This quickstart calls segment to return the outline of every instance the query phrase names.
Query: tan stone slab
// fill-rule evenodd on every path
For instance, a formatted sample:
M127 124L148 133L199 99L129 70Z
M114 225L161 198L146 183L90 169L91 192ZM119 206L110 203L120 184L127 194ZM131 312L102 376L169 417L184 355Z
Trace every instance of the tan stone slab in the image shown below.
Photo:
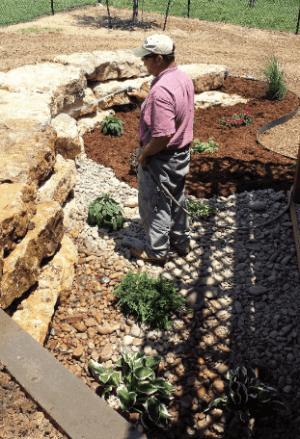
M52 100L50 95L40 95L36 93L33 93L29 90L23 91L19 93L12 92L0 89L0 129L23 130L37 129L44 130L51 124L51 114Z
M78 119L78 117L97 112L98 104L98 103L94 94L91 88L87 87L84 91L84 93L82 99L77 100L74 104L65 106L64 109L64 113L68 114L70 116L75 119Z
M0 130L0 183L8 182L11 183L23 183L36 186L39 180L45 180L52 170L55 163L55 146L56 134L53 129L49 128L44 131L34 130L13 132L9 130Z
M102 98L122 88L133 87L131 88L143 91L147 93L149 92L151 83L154 78L153 76L148 76L144 78L130 79L122 81L113 80L106 82L95 83L92 87L93 92L97 99ZM99 109L106 109L115 105L122 105L131 103L130 99L126 92L124 92L108 98L101 102L99 102Z
M1 286L0 307L5 308L9 306L15 298L19 297L31 287L36 281L40 272L40 263L45 257L49 257L53 255L62 239L63 235L63 211L58 202L51 202L44 204L38 205L36 214L31 220L29 224L29 229L25 237L16 247L4 261L2 281Z
M49 327L57 300L61 292L71 290L72 284L74 277L74 266L77 262L78 255L77 250L71 239L66 236L64 236L61 242L61 248L55 255L49 264L43 267L37 280L37 286L30 294L28 298L24 299L21 303L22 309L15 312L12 317L20 326L42 345L44 345L48 333Z
M73 118L66 114L62 113L55 117L52 121L51 125L56 132L57 136L56 145L56 149L57 153L62 155L65 159L73 159L80 154L83 148L83 139L79 136L78 131L77 123Z
M54 62L59 63L65 65L72 65L81 68L84 72L88 79L95 77L96 73L97 60L98 58L92 53L86 52L84 53L76 53L69 55L59 55L54 58Z
M60 64L50 63L40 63L42 64L27 65L11 70L6 73L0 73L0 89L12 92L24 93L33 92L39 96L48 94L51 98L51 113L52 117L64 110L65 106L72 104L83 97L84 90L87 85L87 81L82 69L74 66L64 66Z
M210 108L216 106L220 106L225 107L235 105L238 103L243 103L247 104L248 100L237 95L229 95L225 93L211 91L209 92L204 92L199 94L195 94L194 99L194 108L197 109L199 108L203 109Z
M178 68L188 74L192 80L194 87L195 93L199 93L211 90L215 90L221 87L229 71L225 66L216 65L210 64L210 65L199 63L200 64L179 65Z
M13 240L24 236L27 230L28 225L32 217L36 212L35 198L36 194L36 190L31 186L22 183L12 184L5 183L5 184L0 185L0 229L2 230L4 237L4 249L9 250Z
M75 187L76 183L76 169L75 164L73 160L65 160L59 153L56 158L56 163L53 170L54 172L49 180L46 181L44 185L40 187L37 193L36 199L36 203L39 204L46 203L50 201L57 201L61 205L63 204L71 190Z

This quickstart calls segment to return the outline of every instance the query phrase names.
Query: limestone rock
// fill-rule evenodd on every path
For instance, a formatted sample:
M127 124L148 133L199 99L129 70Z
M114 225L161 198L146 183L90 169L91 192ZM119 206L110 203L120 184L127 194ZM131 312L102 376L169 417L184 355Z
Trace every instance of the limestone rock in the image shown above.
M5 309L12 303L14 299L19 297L33 285L38 278L40 271L40 263L45 257L49 257L53 255L61 241L63 234L63 211L58 202L51 202L37 206L37 213L31 220L29 224L29 230L24 238L4 261L3 272L1 287L0 306Z
M54 167L54 173L48 181L38 190L37 194L36 203L39 204L46 203L52 201L57 201L61 205L63 204L71 190L75 187L76 183L76 171L75 164L73 160L65 160L62 156L58 154L56 159L56 163Z
M207 91L199 94L195 94L194 99L194 108L197 109L199 108L204 109L219 106L225 107L235 105L238 103L242 103L247 104L248 100L237 95L233 94L234 95L229 95L225 93L211 91Z
M211 90L215 90L221 87L229 71L225 66L215 65L210 65L199 63L199 64L180 65L178 68L189 75L192 80L194 87L195 93L199 93Z
M64 111L67 114L73 118L77 119L78 117L83 116L87 114L95 113L97 110L98 104L96 100L96 98L91 88L87 87L83 92L83 96L79 99L73 104L65 106Z
M36 187L39 180L45 180L52 170L55 163L55 146L56 134L50 127L45 131L23 131L13 132L9 130L0 130L0 183L6 182L13 183L24 183Z
M116 79L148 76L149 74L141 58L134 56L129 48L128 50L106 51L96 51L92 52L96 59L96 74L87 77L87 79L92 80L105 81L109 79Z
M114 114L116 113L112 110L104 111L99 110L96 114L88 115L84 117L79 118L77 121L78 132L80 136L85 136L83 135L87 132L91 132L96 128L101 126L106 116L108 116L111 114L115 115Z
M88 79L94 78L96 75L96 67L98 58L92 53L86 52L84 53L76 53L69 55L60 55L55 57L54 60L56 63L60 63L64 65L72 65L81 68Z
M12 92L25 93L31 92L40 95L49 95L51 98L51 117L63 111L68 104L72 104L83 97L83 91L87 85L87 81L81 68L52 63L41 63L39 64L22 66L15 69L11 70L6 73L0 72L0 89Z
M22 301L21 305L22 309L15 312L12 317L19 325L42 345L44 345L48 332L49 327L54 311L54 307L61 292L71 289L74 276L74 265L76 264L78 256L76 247L68 237L64 236L61 242L61 247L53 258L51 262L43 267L37 281L37 286L31 293L28 298Z
M5 250L9 250L13 241L25 235L29 222L34 214L36 213L35 198L36 192L34 188L22 183L13 184L5 183L0 186L0 230L2 230L4 237L3 245Z
M79 135L76 121L73 118L66 114L60 114L53 119L51 124L57 134L56 149L58 154L61 154L64 158L69 159L73 159L80 154L83 148L83 139Z
M0 130L6 129L17 130L24 130L37 129L44 130L50 125L51 119L51 110L52 100L50 95L41 95L34 93L32 93L28 90L21 93L14 93L0 89Z
M131 88L135 89L149 93L151 82L154 78L153 76L149 76L144 78L130 79L123 81L119 81L115 80L106 82L102 82L94 84L92 87L93 92L97 100L112 93L122 88L133 87ZM101 102L99 102L99 109L105 109L111 107L115 105L123 105L131 103L131 102L126 92L124 92L108 98Z

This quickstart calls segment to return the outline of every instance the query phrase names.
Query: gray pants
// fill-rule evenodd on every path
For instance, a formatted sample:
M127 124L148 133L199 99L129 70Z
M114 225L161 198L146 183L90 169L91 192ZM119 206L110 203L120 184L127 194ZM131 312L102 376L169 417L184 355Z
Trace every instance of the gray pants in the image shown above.
M147 236L146 251L149 256L160 258L165 257L169 251L170 247L170 243L178 249L183 251L187 249L190 243L189 222L187 214L182 211L158 185L153 178L148 168L143 168L140 164L138 170L138 187L139 211L141 218L143 227ZM185 179L189 171L190 155L190 150L169 154L161 153L147 158L147 164L155 166L155 176L164 184L180 205L186 208L185 192Z

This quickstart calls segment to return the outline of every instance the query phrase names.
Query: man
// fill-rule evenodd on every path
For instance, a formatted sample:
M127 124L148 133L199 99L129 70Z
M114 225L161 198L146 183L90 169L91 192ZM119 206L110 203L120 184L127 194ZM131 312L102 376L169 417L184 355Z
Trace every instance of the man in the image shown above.
M169 36L156 34L147 38L141 47L136 48L132 51L134 55L142 58L148 70L155 78L152 82L149 94L136 91L131 93L142 103L139 127L139 138L140 146L138 160L139 165L138 172L139 210L147 240L145 248L132 248L131 253L137 258L149 262L166 263L171 243L179 253L186 256L189 251L190 237L188 216L172 200L157 183L157 179L164 184L180 205L186 208L185 191L185 178L189 171L190 155L190 144L193 138L194 96L194 88L190 76L178 69L174 55L175 46ZM156 179L152 175L150 169L155 172Z

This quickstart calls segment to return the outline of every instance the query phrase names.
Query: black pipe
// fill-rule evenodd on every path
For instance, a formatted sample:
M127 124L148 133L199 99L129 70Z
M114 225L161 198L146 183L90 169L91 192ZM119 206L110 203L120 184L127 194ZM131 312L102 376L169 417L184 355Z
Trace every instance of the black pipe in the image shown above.
M54 15L54 9L53 0L51 0L51 3L52 15Z
M169 8L171 0L168 1L168 2L166 14L164 25L163 31L165 31L166 24L169 10Z
M298 21L297 22L296 35L298 34L299 25L300 17L300 9L299 7Z

